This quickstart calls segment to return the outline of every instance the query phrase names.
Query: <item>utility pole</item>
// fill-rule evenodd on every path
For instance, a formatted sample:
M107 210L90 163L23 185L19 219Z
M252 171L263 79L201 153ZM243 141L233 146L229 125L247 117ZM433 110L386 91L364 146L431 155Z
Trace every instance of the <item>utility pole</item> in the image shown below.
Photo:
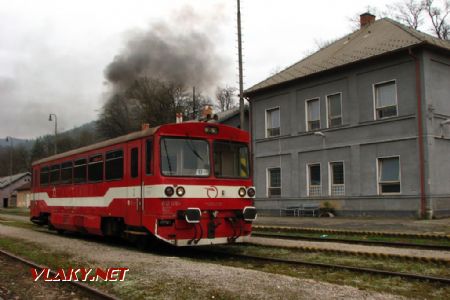
M195 86L193 86L193 97L192 95L193 102L192 107L193 105L193 120L196 120L196 101L195 90Z
M52 113L49 114L49 119L47 119L51 122L52 120L52 116L54 116L55 125L54 128L54 135L55 133L54 142L54 153L56 156L57 152L57 118L56 114Z
M13 162L13 138L9 136L7 137L6 138L6 142L10 142L10 159L9 170L10 182L12 179Z
M238 47L239 69L239 95L240 117L240 128L243 130L245 127L245 105L243 95L243 77L242 56L242 48L241 27L241 19L240 4L240 0L237 0L237 17L238 39Z

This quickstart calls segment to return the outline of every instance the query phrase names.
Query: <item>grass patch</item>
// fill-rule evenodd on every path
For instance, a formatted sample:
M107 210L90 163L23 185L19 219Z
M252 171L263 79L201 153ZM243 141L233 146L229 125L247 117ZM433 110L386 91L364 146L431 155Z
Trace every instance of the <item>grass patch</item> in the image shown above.
M0 224L3 225L21 228L30 229L35 229L39 227L39 226L33 223L9 219L4 217L0 216Z
M19 216L29 216L30 214L30 210L27 208L0 208L0 214L21 215Z
M241 299L240 295L236 292L212 288L204 285L200 278L194 282L187 280L173 280L172 278L156 277L151 268L141 265L137 266L129 265L130 270L123 282L87 282L87 284L124 299L215 299ZM7 251L42 265L47 266L54 270L58 268L66 269L70 267L98 268L96 267L106 268L106 266L100 266L93 261L83 260L75 257L69 253L50 250L38 244L25 241L15 238L0 236L0 248Z

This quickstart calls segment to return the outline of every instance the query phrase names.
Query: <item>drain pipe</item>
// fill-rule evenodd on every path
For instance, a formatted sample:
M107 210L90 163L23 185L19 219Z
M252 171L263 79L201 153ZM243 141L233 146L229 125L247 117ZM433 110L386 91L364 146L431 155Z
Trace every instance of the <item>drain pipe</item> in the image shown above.
M408 48L409 54L413 59L415 63L415 79L417 102L417 115L418 135L419 157L419 166L420 188L420 214L421 218L425 218L427 198L426 199L425 182L425 171L424 144L423 131L422 108L422 94L420 74L420 61L418 57L413 53L411 48Z

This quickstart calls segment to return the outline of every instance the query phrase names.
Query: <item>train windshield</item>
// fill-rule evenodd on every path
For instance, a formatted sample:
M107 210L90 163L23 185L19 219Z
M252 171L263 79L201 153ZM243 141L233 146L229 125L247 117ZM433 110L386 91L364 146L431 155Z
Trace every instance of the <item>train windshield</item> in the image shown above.
M249 153L248 148L246 144L234 142L226 141L217 141L213 143L214 153L214 172L216 177L227 178L249 178Z
M161 173L165 176L177 176L200 177L206 177L210 175L209 143L205 140L185 138L170 138L166 137L161 139L160 148L161 146Z

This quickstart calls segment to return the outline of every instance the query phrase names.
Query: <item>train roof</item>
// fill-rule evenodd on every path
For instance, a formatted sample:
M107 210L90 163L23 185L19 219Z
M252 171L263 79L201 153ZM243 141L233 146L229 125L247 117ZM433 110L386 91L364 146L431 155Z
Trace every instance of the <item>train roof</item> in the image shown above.
M55 160L69 156L74 155L81 153L86 152L100 148L106 147L117 144L125 142L143 137L152 135L158 130L160 126L151 128L131 133L111 139L100 142L86 146L68 151L38 160L32 163L32 166L51 161Z
M240 129L236 128L224 124L201 122L188 121L183 123L178 123L167 124L134 132L128 134L86 146L68 151L38 160L32 163L32 166L56 160L70 156L86 152L93 150L110 146L141 138L144 137L153 135L160 129L166 128L168 129L174 126L186 125L201 124L210 124L216 126L227 127L230 129L241 131Z

